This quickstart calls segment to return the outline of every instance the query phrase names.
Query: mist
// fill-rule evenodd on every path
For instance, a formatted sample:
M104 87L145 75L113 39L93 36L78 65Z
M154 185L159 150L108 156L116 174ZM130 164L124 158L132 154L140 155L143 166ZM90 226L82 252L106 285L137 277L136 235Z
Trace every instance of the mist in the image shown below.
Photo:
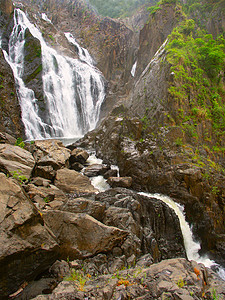
M106 16L114 18L125 17L132 15L133 12L137 9L143 5L147 4L152 5L159 1L157 0L90 0L86 0L96 11L99 15Z

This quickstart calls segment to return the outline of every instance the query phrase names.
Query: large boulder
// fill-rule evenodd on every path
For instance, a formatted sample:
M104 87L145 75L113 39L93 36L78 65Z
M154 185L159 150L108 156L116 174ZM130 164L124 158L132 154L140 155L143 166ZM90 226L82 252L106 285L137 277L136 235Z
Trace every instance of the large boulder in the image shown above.
M127 236L127 232L111 226L107 226L100 222L96 220L92 217L84 213L71 213L63 211L56 210L52 210L43 213L44 220L48 225L54 234L55 234L60 245L60 252L65 258L69 256L71 258L82 258L92 256L98 253L103 252L107 252L111 250L114 246L120 243Z
M8 178L2 173L0 173L0 212L1 210L0 221L1 226L0 229L0 263L1 267L0 272L0 294L3 299L10 294L16 291L20 285L27 281L34 279L39 274L48 268L54 261L56 257L58 246L54 236L44 224L42 217L30 200L26 197L21 187L17 182L10 178Z
M92 177L100 175L104 175L110 168L109 166L102 164L94 164L92 165L91 165L85 168L84 173L85 176Z
M110 186L114 188L117 187L130 188L132 184L132 177L109 177L107 180L107 182Z
M42 140L40 141L35 141L33 145L32 146L32 152L37 162L37 165L44 166L48 165L47 166L51 165L54 169L58 169L63 166L68 165L68 163L67 162L70 156L71 151L65 147L61 141L57 140Z
M23 175L29 179L31 175L33 168L35 164L35 160L30 152L18 146L14 146L9 144L0 144L0 171L4 172L6 174L10 174L16 176L16 174L19 176Z
M72 150L71 155L69 159L69 162L71 166L72 164L77 162L81 164L85 164L89 156L89 154L83 149L79 149L77 148Z
M88 177L85 176L73 170L70 170L66 168L65 168L58 170L56 176L55 184L58 188L67 193L87 194L91 193L95 193L98 191L92 185Z

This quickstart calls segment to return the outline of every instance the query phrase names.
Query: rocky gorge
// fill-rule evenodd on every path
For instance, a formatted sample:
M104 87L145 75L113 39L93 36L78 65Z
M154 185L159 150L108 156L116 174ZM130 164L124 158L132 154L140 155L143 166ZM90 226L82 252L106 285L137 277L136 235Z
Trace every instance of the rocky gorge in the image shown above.
M204 36L190 18L197 20L202 13L200 8L187 17L183 11L188 8L173 1L165 1L150 7L148 17L145 8L140 9L136 15L123 21L100 16L84 1L25 1L13 3L5 0L0 2L1 48L0 93L0 177L1 244L0 251L0 294L2 299L210 299L223 299L225 295L224 281L213 270L188 259L180 223L175 211L154 195L146 196L138 192L160 193L169 196L183 206L186 218L201 246L200 255L206 254L218 264L225 267L224 256L224 202L225 198L224 173L224 55L215 69L204 69L203 59L196 59L194 42L209 43L210 37ZM2 53L9 51L11 33L14 27L13 13L16 8L22 9L40 31L47 45L69 59L79 59L90 66L83 47L87 47L94 59L94 68L98 67L105 77L105 99L101 106L100 119L97 128L67 147L55 135L52 139L22 142L26 137L19 104L22 100L18 96L18 83L14 81L13 74ZM50 119L44 86L43 47L41 40L31 34L32 29L26 28L24 38L24 60L22 81L35 94L40 120ZM205 11L201 23L215 39L224 29L223 3L216 0L216 5ZM100 93L94 82L93 72L90 79L94 105ZM98 175L109 183L102 191L94 182ZM72 44L65 36L65 31L73 34L82 46ZM92 164L88 158L94 152L104 162ZM176 56L185 47L189 49L189 61L186 55ZM54 70L59 75L59 61L55 53ZM222 49L223 37L216 42L216 51ZM136 62L136 69L131 75L131 70ZM54 94L55 85L48 89ZM120 176L113 166L118 165ZM84 52L81 60L79 50ZM82 78L76 75L78 83Z

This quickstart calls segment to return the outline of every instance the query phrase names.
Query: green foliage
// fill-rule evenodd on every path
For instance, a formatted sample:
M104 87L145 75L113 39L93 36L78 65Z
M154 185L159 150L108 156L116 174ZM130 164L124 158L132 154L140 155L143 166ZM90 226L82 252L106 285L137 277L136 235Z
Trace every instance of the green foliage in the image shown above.
M25 145L25 144L22 139L23 138L18 137L20 138L17 138L15 145L15 146L19 146L20 148L24 149Z
M180 288L182 288L188 283L182 279L184 278L180 278L177 283L177 286Z
M219 295L218 295L216 290L214 289L213 288L212 293L213 300L219 300L220 299Z
M80 291L84 291L85 282L91 278L91 275L89 274L84 274L86 273L82 270L84 269L80 270L71 269L71 273L69 277L64 278L64 280L69 281L73 281L77 286L77 287Z
M17 170L17 171L10 172L13 178L17 180L20 184L22 184L28 180L26 176L21 174L22 172L21 170Z
M150 15L154 15L157 11L161 9L162 8L158 5L154 5L156 6L152 6L148 7L147 11L148 10L150 14Z
M168 89L171 96L177 101L178 109L185 108L179 115L179 121L183 128L194 138L198 137L196 130L197 125L203 120L207 120L211 122L215 134L219 137L224 136L225 126L225 92L222 80L222 74L225 67L225 39L221 36L214 40L211 35L205 33L204 31L196 30L196 24L190 19L183 22L176 28L173 31L169 37L169 41L167 45L167 60L172 65L171 70L173 72L174 82L170 84Z
M178 146L182 146L183 145L183 141L182 138L177 138L175 142L175 145Z

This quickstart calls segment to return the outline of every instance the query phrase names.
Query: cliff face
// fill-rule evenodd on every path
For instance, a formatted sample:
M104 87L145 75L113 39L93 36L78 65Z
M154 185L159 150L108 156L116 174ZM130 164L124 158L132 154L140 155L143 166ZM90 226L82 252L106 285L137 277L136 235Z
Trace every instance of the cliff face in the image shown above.
M177 26L180 21L184 19L181 11L181 7L174 4L165 4L160 6L155 12L150 14L149 19L143 28L140 32L139 43L139 47L137 57L137 62L138 60L137 67L136 76L140 75L150 61L156 52L166 39L169 34L171 33L173 28Z
M19 136L23 136L23 125L21 119L21 112L19 102L17 96L14 78L11 68L5 60L2 50L0 50L0 108L0 130L8 133L15 137ZM7 51L7 43L9 36L8 28L12 28L12 23L11 19L13 11L13 6L12 1L6 0L2 0L0 3L0 13L1 11L0 20L0 34L3 35L2 45Z

